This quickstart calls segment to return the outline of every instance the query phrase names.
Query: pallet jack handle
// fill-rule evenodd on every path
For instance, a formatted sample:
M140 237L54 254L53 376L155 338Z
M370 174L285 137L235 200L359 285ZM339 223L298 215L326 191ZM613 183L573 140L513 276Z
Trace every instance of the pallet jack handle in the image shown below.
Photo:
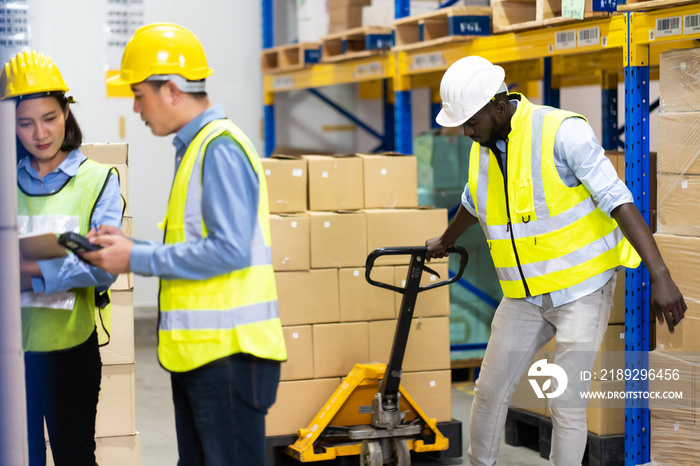
M403 288L376 281L371 278L371 271L375 262L379 257L389 255L411 255L411 266L416 260L418 264L423 264L420 268L440 278L438 273L424 265L424 259L428 249L424 246L417 246L413 247L397 247L377 248L368 255L365 266L366 269L365 278L371 285L388 289L405 295L408 288L408 279L407 286ZM417 288L418 293L456 282L461 278L468 261L468 255L465 249L460 246L455 246L447 249L447 253L456 253L460 255L460 262L459 269L456 275L450 279ZM409 266L409 273L411 268Z
M424 245L414 247L400 247L378 248L371 252L367 257L365 278L371 285L391 290L400 293L403 297L389 362L386 367L386 371L380 387L382 410L387 411L397 411L399 407L398 394L402 371L402 366L406 345L410 331L413 314L418 293L433 289L453 283L460 279L468 262L468 255L465 249L459 246L455 246L447 249L447 253L456 253L460 255L460 263L458 273L452 278L420 287L422 272L426 271L440 278L439 274L425 265L425 256L428 250ZM371 278L371 271L377 258L383 256L391 256L395 255L411 255L405 288L376 281Z

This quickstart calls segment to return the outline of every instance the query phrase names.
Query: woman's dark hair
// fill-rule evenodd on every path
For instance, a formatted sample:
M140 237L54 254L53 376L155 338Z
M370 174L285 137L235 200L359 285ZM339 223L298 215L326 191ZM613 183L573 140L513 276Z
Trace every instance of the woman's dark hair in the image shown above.
M64 140L59 150L69 152L79 148L82 143L82 132L73 112L69 112L65 124L65 129ZM53 94L48 96L53 97L58 101L62 111L65 113L68 109L69 104L75 101L71 98L67 98L64 94L58 95ZM27 155L31 155L23 145L18 137L16 137L17 163L18 162ZM18 101L17 104L18 106L21 101Z

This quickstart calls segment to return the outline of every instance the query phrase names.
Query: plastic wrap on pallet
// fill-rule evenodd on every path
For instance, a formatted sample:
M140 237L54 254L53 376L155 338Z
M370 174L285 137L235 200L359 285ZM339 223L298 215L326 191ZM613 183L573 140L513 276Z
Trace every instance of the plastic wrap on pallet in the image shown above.
M697 464L697 459L700 455L700 445L697 441L700 431L700 420L696 412L700 408L696 406L697 395L694 391L700 372L697 367L700 362L700 357L699 353L683 352L668 352L652 351L650 355L650 370L676 371L679 376L678 380L650 382L650 391L655 390L680 393L688 397L650 400L649 406L651 411L651 464L658 465L664 465Z
M700 48L672 50L660 54L660 112L677 112L700 111Z

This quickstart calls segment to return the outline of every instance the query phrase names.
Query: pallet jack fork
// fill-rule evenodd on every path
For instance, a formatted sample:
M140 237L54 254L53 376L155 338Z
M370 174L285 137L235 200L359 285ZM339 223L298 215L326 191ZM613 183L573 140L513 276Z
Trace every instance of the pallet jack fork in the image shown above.
M300 429L296 442L286 447L285 452L303 463L330 460L340 456L360 455L360 466L377 466L385 464L404 466L410 465L410 451L421 452L434 452L448 450L449 439L440 432L435 419L429 417L400 385L402 365L416 301L419 293L452 283L460 279L468 260L467 252L461 247L451 247L448 251L460 254L460 266L457 275L449 279L420 287L423 270L440 278L438 274L425 265L426 247L409 247L378 248L367 256L365 277L369 284L402 293L403 297L389 363L356 364L307 427ZM405 288L374 281L370 275L376 259L388 255L411 255Z

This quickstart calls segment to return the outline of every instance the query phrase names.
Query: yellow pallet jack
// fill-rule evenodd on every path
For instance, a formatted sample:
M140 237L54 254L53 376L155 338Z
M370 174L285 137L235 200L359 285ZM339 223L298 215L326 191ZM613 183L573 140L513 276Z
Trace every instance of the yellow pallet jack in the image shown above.
M439 429L436 420L422 410L400 384L403 360L417 297L419 293L452 283L460 279L468 260L467 252L462 247L454 247L447 251L460 254L459 272L452 278L420 287L422 273L426 271L440 278L439 274L425 265L426 247L411 247L379 248L370 253L366 261L365 279L372 285L395 291L403 295L389 363L356 364L309 424L300 430L295 442L285 448L285 452L301 462L310 462L332 460L338 457L360 455L360 466L378 466L386 464L410 466L410 452L436 452L448 449L449 440ZM371 272L377 258L389 255L411 255L405 288L375 281L371 277Z

